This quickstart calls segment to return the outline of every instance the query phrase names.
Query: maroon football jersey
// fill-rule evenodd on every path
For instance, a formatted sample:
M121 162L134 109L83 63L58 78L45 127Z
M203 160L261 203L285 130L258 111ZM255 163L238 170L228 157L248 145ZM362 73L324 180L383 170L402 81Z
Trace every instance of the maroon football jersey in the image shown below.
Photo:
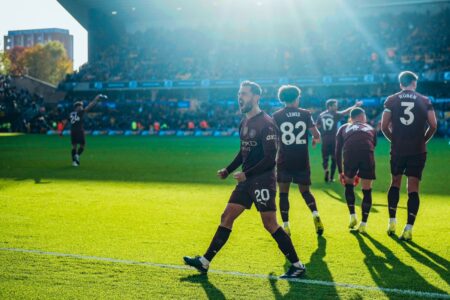
M337 133L336 140L336 151L351 152L369 151L373 151L376 144L376 132L374 128L368 124L359 122L345 124L340 127Z
M343 115L337 112L333 112L326 110L320 114L316 123L318 128L319 129L324 143L330 142L334 143L337 131L337 125Z
M309 170L308 134L307 130L315 126L310 111L298 108L286 107L279 110L273 114L273 118L279 129L280 133L280 137L279 150L277 158L277 169L281 170L298 171Z
M238 166L242 164L242 170L246 175L248 177L261 174L274 169L277 150L278 129L272 118L264 112L262 112L250 119L244 118L240 126L240 135L241 145L239 153L231 164L227 167L227 171L230 173L234 171Z
M428 112L429 110L433 110L432 104L428 98L414 91L404 90L388 97L384 104L385 110L391 113L392 133L391 150L391 154L400 156L421 154L426 152L426 147L425 134L427 126Z
M83 110L79 112L75 111L71 112L69 116L69 120L71 125L71 130L74 131L82 131L84 130L83 125L83 120L84 112Z

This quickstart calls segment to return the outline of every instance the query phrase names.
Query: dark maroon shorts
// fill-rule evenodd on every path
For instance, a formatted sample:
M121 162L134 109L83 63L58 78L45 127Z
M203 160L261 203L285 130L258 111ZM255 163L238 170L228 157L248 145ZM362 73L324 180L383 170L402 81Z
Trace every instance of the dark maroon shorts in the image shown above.
M247 209L250 209L253 203L254 203L257 210L261 212L270 211L276 211L276 184L274 171L270 171L259 175L255 176L248 179L244 182L238 183L231 195L229 201L231 203L242 205Z
M335 143L336 143L334 139L327 138L322 141L322 145L321 149L322 151L322 155L323 159L328 159L328 158L330 155L333 159L335 156Z
M282 183L293 183L301 185L311 185L311 174L309 169L304 170L300 171L293 171L281 169L282 170L277 170L277 182Z
M362 179L368 179L372 180L376 179L375 170L375 166L374 153L370 151L356 151L354 152L348 152L344 153L344 163L343 161L344 175L347 177L352 178L358 175Z
M71 131L71 142L72 144L76 144L85 145L85 135L84 131Z
M391 164L391 174L395 176L399 175L403 175L419 178L417 179L421 180L423 170L425 166L426 161L427 153L420 153L422 154L405 156L391 155L390 166Z

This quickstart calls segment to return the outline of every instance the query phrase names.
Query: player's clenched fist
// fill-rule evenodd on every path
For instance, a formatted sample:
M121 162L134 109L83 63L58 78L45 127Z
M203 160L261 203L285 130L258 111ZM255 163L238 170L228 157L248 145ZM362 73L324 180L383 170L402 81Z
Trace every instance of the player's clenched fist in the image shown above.
M340 173L339 175L339 179L342 185L345 186L346 182L345 180L345 176L344 173Z
M233 174L233 178L237 180L239 182L244 182L246 180L246 176L244 172L237 172Z
M227 178L229 174L227 170L228 169L223 168L223 169L217 171L217 176L221 179L225 179Z

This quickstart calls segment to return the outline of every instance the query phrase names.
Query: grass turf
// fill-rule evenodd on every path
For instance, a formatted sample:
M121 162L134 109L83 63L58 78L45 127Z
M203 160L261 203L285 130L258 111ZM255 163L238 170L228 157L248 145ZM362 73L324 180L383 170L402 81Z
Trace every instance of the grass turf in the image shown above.
M234 185L233 180L220 181L214 177L216 170L226 165L235 156L239 141L234 138L204 138L90 137L79 168L70 167L70 147L68 137L30 136L0 136L0 248L31 249L179 265L183 255L202 254L208 245ZM347 229L348 213L340 184L323 184L319 149L311 150L313 189L325 227L324 238L316 239L311 216L298 191L291 189L291 223L294 243L301 258L308 266L308 279L449 294L450 276L448 222L450 188L448 184L449 146L447 141L435 139L430 143L428 160L421 189L421 207L414 231L414 243L402 243L385 235L387 220L386 193L389 182L389 150L386 141L380 141L376 154L378 178L374 186L374 204L369 220L368 235L350 234ZM406 298L394 293L372 291L215 274L204 277L196 275L195 271L177 270L57 257L0 251L0 298L214 298L317 298ZM271 237L264 230L257 212L253 208L237 220L229 241L211 265L213 269L259 274L282 274L285 261ZM398 232L406 220L406 192L403 186L398 215ZM357 203L359 207L362 196L358 188Z

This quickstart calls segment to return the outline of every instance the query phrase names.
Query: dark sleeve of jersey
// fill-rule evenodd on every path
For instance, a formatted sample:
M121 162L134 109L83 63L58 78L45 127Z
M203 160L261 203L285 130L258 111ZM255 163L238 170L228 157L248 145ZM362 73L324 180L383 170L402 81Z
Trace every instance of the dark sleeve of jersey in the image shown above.
M339 173L341 174L343 169L342 164L342 156L343 138L342 134L343 130L342 127L340 127L337 133L336 138L336 147L335 152L336 162L338 169Z
M262 159L254 166L245 172L247 178L257 174L261 174L275 164L275 160L277 151L277 143L278 135L277 130L274 126L270 126L263 129L261 135L261 140L263 148L264 155Z
M319 115L316 121L316 126L318 129L321 128L322 124L321 120L321 116Z
M393 108L393 98L391 97L389 97L385 100L384 105L385 110L391 112Z
M425 98L425 99L424 101L428 111L430 110L434 110L434 109L430 100L428 99L430 98Z
M278 114L276 113L274 113L272 117L277 126L279 127L280 123L279 125L278 118Z
M242 163L243 162L241 150L240 152L240 149L238 153L232 162L231 161L230 165L226 167L227 172L230 174L238 168Z
M306 118L306 124L308 129L309 129L315 126L313 119L312 120L312 115L309 113Z
M226 168L226 169L229 175L230 174L234 171L241 165L242 165L243 161L241 150L239 150L239 151L234 159ZM239 126L239 133L241 130L242 124L242 120Z

